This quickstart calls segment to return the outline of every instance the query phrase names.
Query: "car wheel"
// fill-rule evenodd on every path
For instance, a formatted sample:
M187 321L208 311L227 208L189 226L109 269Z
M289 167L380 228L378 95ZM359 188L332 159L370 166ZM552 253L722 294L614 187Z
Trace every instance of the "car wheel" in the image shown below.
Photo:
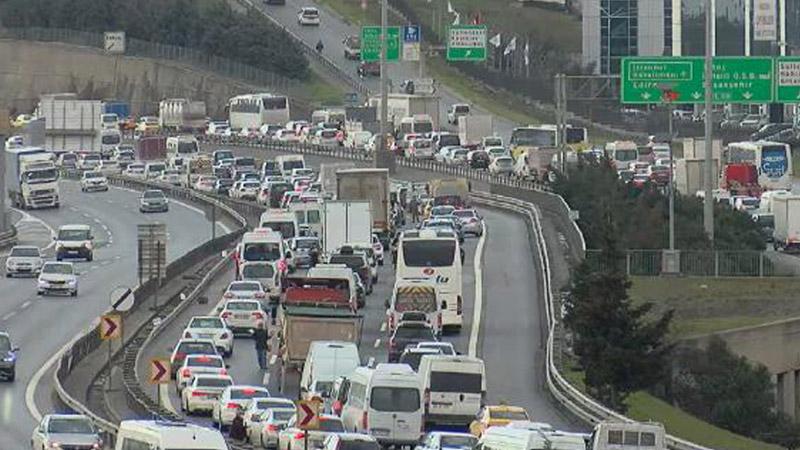
M12 370L8 376L7 377L7 381L12 382L14 382L15 378L15 369L12 369Z
M40 296L44 295L44 292L40 290L38 290L37 293L38 296Z
M72 292L71 291L71 296L73 297L77 297L78 291L76 290Z
M186 400L182 400L181 402L181 406L180 407L181 411L185 412L187 411Z
M87 257L87 261L89 262L93 261L93 253L89 253Z
M6 275L5 273L6 278L11 278L12 276L12 274L7 272Z
M56 260L60 262L61 260L62 262L63 257L59 255L57 255L56 258Z

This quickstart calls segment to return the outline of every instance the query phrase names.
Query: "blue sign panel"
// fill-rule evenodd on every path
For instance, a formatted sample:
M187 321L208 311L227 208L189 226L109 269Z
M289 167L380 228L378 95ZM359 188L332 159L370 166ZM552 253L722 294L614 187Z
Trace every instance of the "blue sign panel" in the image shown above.
M766 146L762 149L761 164L761 170L764 175L771 179L778 179L782 177L787 173L788 165L787 157L785 147L781 146Z
M404 43L419 43L421 40L421 33L419 25L408 25L403 27L403 39Z

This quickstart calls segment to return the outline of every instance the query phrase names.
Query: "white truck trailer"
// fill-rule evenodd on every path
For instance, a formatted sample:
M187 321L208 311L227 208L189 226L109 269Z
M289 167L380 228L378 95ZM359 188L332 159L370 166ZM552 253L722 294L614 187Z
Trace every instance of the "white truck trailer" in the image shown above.
M370 201L327 201L323 204L322 223L322 245L324 254L329 255L335 252L346 243L361 243L371 245L372 219Z
M773 245L776 250L790 251L795 252L800 250L800 195L777 195L772 198L772 209L774 216L774 229L773 234L774 240Z

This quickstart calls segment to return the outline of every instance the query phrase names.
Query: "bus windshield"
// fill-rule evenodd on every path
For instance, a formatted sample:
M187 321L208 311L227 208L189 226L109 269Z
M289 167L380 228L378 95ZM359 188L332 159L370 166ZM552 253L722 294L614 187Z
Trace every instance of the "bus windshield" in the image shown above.
M402 244L403 260L406 266L411 267L444 267L453 265L455 257L456 240L418 240L404 241Z
M528 146L556 146L556 134L554 130L550 130L531 128L517 128L512 132L511 143L515 145Z
M243 253L243 259L246 261L275 261L281 258L280 245L276 242L261 242L257 243L248 243L244 244Z

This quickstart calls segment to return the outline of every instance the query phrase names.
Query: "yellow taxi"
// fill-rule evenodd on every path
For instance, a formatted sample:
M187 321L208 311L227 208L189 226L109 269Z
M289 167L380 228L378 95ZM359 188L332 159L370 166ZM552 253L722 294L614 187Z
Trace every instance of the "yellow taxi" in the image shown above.
M480 438L484 431L490 427L497 426L503 426L507 425L513 421L529 421L530 417L525 409L521 407L506 405L487 405L482 407L475 419L470 425L470 432Z
M29 114L18 114L11 122L11 126L15 128L23 127L35 119L35 117Z

